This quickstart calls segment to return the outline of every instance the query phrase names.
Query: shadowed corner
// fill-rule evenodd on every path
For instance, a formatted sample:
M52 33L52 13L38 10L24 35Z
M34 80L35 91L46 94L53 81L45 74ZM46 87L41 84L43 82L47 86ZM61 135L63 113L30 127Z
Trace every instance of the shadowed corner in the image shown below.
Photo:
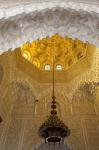
M2 121L2 119L0 115L0 124Z

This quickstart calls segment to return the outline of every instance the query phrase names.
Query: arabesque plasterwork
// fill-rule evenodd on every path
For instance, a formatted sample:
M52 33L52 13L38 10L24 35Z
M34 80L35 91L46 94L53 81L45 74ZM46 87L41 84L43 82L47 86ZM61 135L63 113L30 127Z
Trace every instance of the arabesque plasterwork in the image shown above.
M57 64L60 64L62 66L62 70L65 70L72 65L76 63L82 59L82 58L84 59L87 55L87 51L90 49L94 48L94 46L88 43L89 42L85 43L79 40L78 39L74 40L68 37L63 37L58 34L56 34L51 37L52 38L47 37L42 39L43 40L37 40L30 43L29 42L22 45L21 46L21 52L23 57L24 57L31 63L41 70L44 70L44 65L49 64L51 67L51 71L52 69L53 60L54 62L55 68Z
M99 12L98 5L92 4L81 3L62 1L56 1L52 2L46 1L47 2L39 3L23 3L19 6L20 5L14 5L12 8L11 6L4 8L0 9L1 14L0 18L0 50L1 52L6 51L9 49L14 49L22 44L26 43L28 40L29 42L49 36L51 37L54 34L58 33L62 36L68 36L72 38L77 38L83 41L88 41L93 44L95 44L98 48L99 44Z

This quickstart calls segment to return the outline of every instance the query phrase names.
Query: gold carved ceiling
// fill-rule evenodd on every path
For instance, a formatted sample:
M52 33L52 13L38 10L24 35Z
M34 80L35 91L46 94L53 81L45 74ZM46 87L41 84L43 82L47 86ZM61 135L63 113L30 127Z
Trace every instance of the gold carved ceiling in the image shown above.
M45 66L46 65L50 65L50 69L47 70L51 70L52 69L53 59L54 56L55 66L59 65L63 68L58 69L61 70L66 70L74 64L80 61L81 59L86 57L86 52L90 44L87 42L85 43L77 39L73 40L72 38L64 37L63 37L58 34L56 34L51 37L47 37L40 40L39 39L30 43L28 42L22 45L21 48L21 53L23 57L24 57L34 65L41 70L44 70Z

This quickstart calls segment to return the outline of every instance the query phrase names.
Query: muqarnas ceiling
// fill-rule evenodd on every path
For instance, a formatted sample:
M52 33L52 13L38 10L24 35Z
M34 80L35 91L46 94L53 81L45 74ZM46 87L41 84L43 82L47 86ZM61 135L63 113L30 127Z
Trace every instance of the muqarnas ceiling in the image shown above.
M94 46L92 45L87 42L85 43L80 40L76 39L74 40L71 38L67 37L63 37L58 34L56 34L51 37L47 37L40 40L39 39L30 43L28 42L22 45L21 48L21 52L22 56L26 58L30 63L34 65L38 68L43 71L43 70L47 70L48 71L52 70L53 62L53 58L54 60L55 65L54 65L56 70L59 71L64 71L71 67L74 63L75 64L83 59L87 57L87 54L90 48L91 50Z

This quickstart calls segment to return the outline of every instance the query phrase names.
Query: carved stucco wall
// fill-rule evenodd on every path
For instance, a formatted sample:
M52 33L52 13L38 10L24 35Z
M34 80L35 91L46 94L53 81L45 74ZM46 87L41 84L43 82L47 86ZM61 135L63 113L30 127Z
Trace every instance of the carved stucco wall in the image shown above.
M52 89L50 84L40 84L32 78L26 74L17 67L16 62L13 56L13 53L9 51L8 53L3 54L0 58L0 64L2 65L4 73L0 87L1 98L0 99L0 113L4 121L0 125L0 150L28 150L26 149L32 150L42 142L38 135L38 129L41 123L45 120L48 113L47 107L50 107L51 93ZM94 89L95 95L90 93L91 85L88 86L87 84L83 85L79 84L73 93L71 100L67 90L67 89L71 90L72 94L72 88L70 88L71 82L69 86L59 83L61 84L56 84L56 88L55 93L56 93L57 101L59 106L58 109L60 112L61 119L68 125L71 130L71 134L67 141L70 144L77 150L98 150L99 148L99 92L99 88L98 86ZM73 87L75 86L75 82L77 83L77 79L71 84L74 84ZM81 78L79 77L76 78L79 79ZM84 87L89 86L86 88Z
M8 88L7 88L9 84L10 76L10 60L9 58L11 57L9 57L7 52L4 56L3 54L1 58L0 56L0 65L2 66L2 70L0 71L4 71L2 72L4 73L0 72L0 76L3 78L1 78L0 87L0 115L1 115L3 119L3 123L2 121L0 128L0 134L1 132L0 137L0 148L3 141L3 137L4 138L8 122L10 121L8 121L9 119L9 115L11 112L11 108L12 110L11 105L10 92ZM6 58L6 62L5 60Z
M57 94L56 95L59 99L58 103L59 103L61 110L61 119L68 125L71 130L71 134L68 140L68 144L69 142L75 149L80 150L86 149L87 150L95 150L99 148L98 139L99 141L99 120L98 109L95 104L91 102L86 100L84 103L84 101L76 100L75 101L71 103L67 100L61 95L61 96ZM37 102L37 106L36 115L34 112L33 105L27 106L30 104L24 102L20 104L20 102L16 104L15 105L11 116L9 120L9 125L5 135L4 142L1 149L4 150L10 150L14 148L17 150L26 149L32 149L36 144L36 146L40 144L41 140L38 135L38 129L40 125L44 120L46 117L46 106L49 102L49 95L41 99Z

